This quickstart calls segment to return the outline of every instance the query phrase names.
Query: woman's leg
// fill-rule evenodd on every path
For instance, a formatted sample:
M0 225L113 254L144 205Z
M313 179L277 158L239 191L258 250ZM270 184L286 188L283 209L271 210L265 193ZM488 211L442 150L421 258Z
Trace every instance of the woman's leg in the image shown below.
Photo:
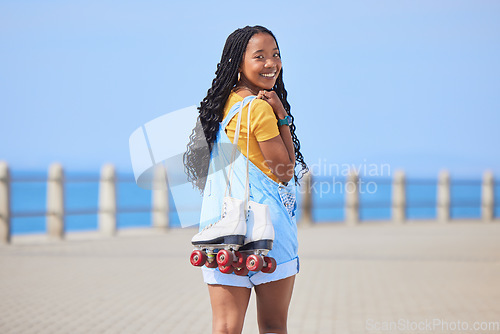
M257 312L259 328L261 334L268 333L287 334L287 322L288 310L294 285L295 275L290 277L280 280L262 284L255 286L257 306Z
M217 334L222 333L226 334L233 333L240 334L242 330L245 316L251 292L251 289L243 287L238 287L223 285L214 285L210 284L208 286L210 297L213 317L212 324L212 332Z

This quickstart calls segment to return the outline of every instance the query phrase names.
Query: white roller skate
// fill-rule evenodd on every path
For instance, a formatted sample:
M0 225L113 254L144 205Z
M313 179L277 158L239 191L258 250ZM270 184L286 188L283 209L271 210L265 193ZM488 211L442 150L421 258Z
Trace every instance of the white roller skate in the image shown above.
M221 254L221 258L228 263L219 264L219 270L224 273L231 273L235 269L232 265L233 261L228 260L239 257L235 253L244 243L246 231L245 202L235 198L227 197L224 200L222 216L220 220L206 227L192 238L192 244L196 247L192 253L190 259L191 264L195 266L201 266L205 265L210 268L215 268L218 264L216 259L216 255Z
M241 270L246 271L245 275L249 271L261 271L265 273L271 273L275 271L276 267L276 263L275 259L271 257L267 257L267 253L272 249L274 238L274 228L271 219L269 208L267 205L258 203L250 200L249 205L249 214L247 222L247 231L244 244L240 249L240 252L245 255L246 259L244 268L237 268L235 271Z

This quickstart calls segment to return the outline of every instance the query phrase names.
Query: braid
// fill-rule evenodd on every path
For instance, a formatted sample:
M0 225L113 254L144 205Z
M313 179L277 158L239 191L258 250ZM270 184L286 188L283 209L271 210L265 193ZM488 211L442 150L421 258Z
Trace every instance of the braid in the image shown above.
M224 107L233 87L237 84L238 69L243 57L249 40L254 34L262 32L270 34L276 40L271 31L261 26L246 26L231 33L227 38L220 61L217 65L215 76L205 98L200 103L198 120L202 128L195 127L190 136L190 140L183 158L186 173L189 181L202 192L204 188L208 171L210 156L219 128L219 124L223 119ZM281 70L273 89L278 95L283 105L293 121L293 117L290 113L290 106L287 101L287 93L284 87ZM292 124L290 128L297 162L301 163L303 172L308 170L300 150L300 143L294 131L296 126ZM208 145L208 150L199 147L205 147L204 142ZM297 175L294 175L294 181L298 183Z

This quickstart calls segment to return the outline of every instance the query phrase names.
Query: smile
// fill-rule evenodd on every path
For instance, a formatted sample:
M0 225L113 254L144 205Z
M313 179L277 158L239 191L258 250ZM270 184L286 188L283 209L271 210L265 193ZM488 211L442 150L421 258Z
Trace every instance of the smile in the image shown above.
M274 78L274 76L275 76L277 72L274 72L270 73L261 73L260 75L266 78Z

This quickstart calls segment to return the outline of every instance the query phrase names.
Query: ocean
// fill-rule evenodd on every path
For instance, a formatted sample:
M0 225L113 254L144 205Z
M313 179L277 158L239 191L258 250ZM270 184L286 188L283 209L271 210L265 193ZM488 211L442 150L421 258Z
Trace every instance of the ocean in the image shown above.
M11 191L12 235L46 233L46 220L44 215L34 215L46 211L47 172L11 171L12 180ZM66 172L65 195L65 232L95 230L99 227L97 214L99 177L99 173ZM133 175L117 173L117 202L118 206L117 221L118 229L152 226L150 209L151 203L151 191L136 186ZM315 177L313 181L313 220L317 223L342 223L344 219L344 207L346 191L345 179L328 180L324 177ZM363 178L359 189L360 197L360 221L370 222L391 219L391 179ZM407 219L436 219L437 178L435 179L407 179L406 185ZM451 195L451 219L467 218L479 219L481 215L481 179L452 179L450 191ZM171 209L169 215L171 228L180 228L180 222L175 207L183 204L171 202ZM297 218L300 221L301 189L298 187L297 200L298 205ZM500 217L500 201L496 200L494 212L495 217ZM496 184L494 191L497 199L500 195L500 185Z

